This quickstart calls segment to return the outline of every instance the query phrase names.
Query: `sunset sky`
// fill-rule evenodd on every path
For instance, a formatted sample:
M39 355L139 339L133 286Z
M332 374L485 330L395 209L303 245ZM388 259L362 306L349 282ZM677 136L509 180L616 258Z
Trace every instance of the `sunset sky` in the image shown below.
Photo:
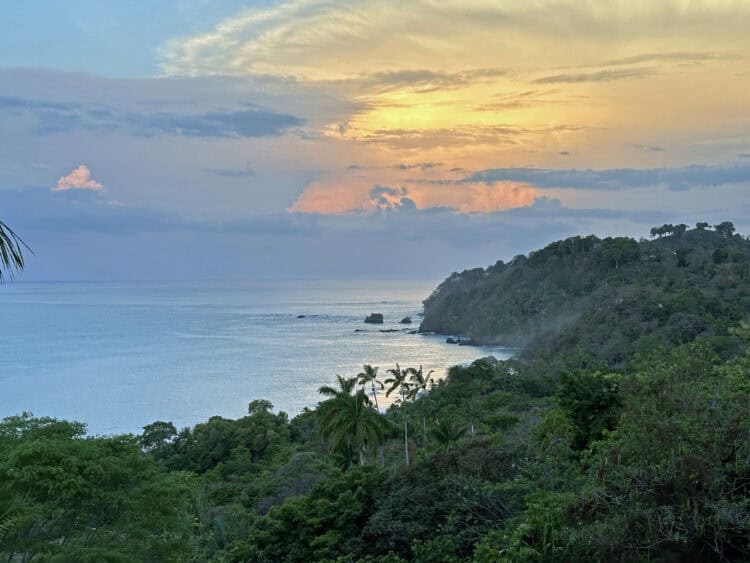
M130 279L202 277L439 277L461 268L487 265L573 233L645 235L653 223L733 220L747 234L750 221L750 2L735 0L468 0L243 2L235 0L169 0L129 3L112 0L35 1L4 4L0 40L0 218L15 228L34 249L26 279Z

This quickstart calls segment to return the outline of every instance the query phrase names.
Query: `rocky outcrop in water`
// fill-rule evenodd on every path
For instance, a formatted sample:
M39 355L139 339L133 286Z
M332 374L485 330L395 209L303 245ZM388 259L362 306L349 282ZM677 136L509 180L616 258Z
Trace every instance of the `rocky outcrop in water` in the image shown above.
M478 345L474 340L470 338L458 337L449 337L445 339L447 344L454 344L463 346L470 345Z
M383 324L384 322L384 318L382 314L380 313L373 313L365 317L364 323L375 324Z

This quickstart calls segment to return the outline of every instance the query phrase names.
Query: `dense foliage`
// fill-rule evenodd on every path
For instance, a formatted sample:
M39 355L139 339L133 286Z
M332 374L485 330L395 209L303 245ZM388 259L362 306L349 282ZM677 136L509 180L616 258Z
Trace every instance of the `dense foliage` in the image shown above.
M610 289L618 296L639 294L635 312L593 308L581 315L606 334L594 347L580 319L561 324L552 337L538 332L533 342L550 346L503 362L488 358L451 369L446 379L436 381L420 367L379 369L366 365L360 374L321 388L321 405L290 420L265 400L250 402L247 416L233 421L219 417L180 431L164 420L148 425L140 436L87 437L81 424L21 415L0 423L0 557L10 561L106 561L344 562L695 561L745 561L750 559L750 330L747 320L747 243L724 224L716 233L704 225L693 231L668 225L653 233L663 239L647 243L621 242L608 263L621 275L618 282L600 256L609 243L592 238L581 239L580 255L564 258L584 270L569 279L576 306L593 303ZM511 277L538 275L524 284L530 294L542 294L539 284L551 288L549 303L560 297L563 282L542 276L566 276L566 270L543 266L555 255L551 250L544 261L531 255L524 266L505 266ZM678 338L668 336L678 323L669 320L679 314L700 318L702 329ZM671 265L646 268L643 255L660 248ZM587 292L575 285L594 278L584 268L593 265L610 284L594 283ZM675 236L681 238L688 266L676 264ZM648 310L657 316L637 330L628 325ZM374 406L388 393L397 400L384 414ZM506 314L535 327L539 310L526 321L516 312ZM611 355L612 335L616 335L623 353ZM431 300L447 299L445 283Z
M425 315L420 330L465 336L479 342L490 342L525 347L526 353L556 352L579 347L611 364L622 364L643 346L662 345L673 346L691 342L699 337L711 337L723 353L731 353L736 342L729 334L729 328L737 324L750 308L750 242L735 232L732 223L723 222L711 230L702 222L694 230L682 225L665 225L651 230L654 240L637 241L627 238L575 237L553 243L526 256L520 255L507 264L501 261L486 269L479 268L452 274L425 301Z

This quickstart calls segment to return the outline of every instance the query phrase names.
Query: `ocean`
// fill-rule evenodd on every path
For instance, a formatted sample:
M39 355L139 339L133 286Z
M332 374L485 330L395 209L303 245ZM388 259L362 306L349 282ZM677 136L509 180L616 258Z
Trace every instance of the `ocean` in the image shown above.
M403 367L422 365L442 377L448 367L488 355L506 359L512 352L505 348L446 345L444 336L408 334L419 327L421 302L437 284L433 281L324 281L286 282L231 282L15 283L0 286L0 307L4 315L0 328L0 418L23 412L85 422L90 434L139 433L144 425L157 420L172 421L178 428L195 424L215 415L232 418L245 415L249 401L264 398L291 416L319 402L318 387L333 382L336 374L354 376L366 362L378 366L382 375L397 362ZM364 324L365 315L375 312L385 315L384 325ZM413 325L398 324L406 315L412 317Z

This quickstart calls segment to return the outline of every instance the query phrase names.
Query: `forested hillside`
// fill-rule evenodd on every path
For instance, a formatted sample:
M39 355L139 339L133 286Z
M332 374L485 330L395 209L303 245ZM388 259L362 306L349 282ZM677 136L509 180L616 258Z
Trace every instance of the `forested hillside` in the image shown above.
M524 347L526 356L580 348L613 365L621 364L639 350L656 345L677 345L693 341L698 337L710 338L723 354L732 352L736 344L727 331L750 310L750 242L734 232L734 226L727 221L712 229L704 222L689 230L685 225L665 225L651 230L652 240L638 241L628 238L575 237L553 243L526 256L521 255L506 263L501 261L486 269L479 268L451 274L426 301L421 330L467 337L477 342L488 342Z
M428 301L427 327L441 310L451 329L464 334L546 344L547 349L526 348L522 357L500 362L491 357L453 368L441 382L417 366L364 366L361 373L338 377L320 389L321 404L291 419L262 399L249 401L247 416L234 420L217 417L181 431L168 421L153 422L138 436L86 437L84 424L22 415L0 421L0 557L7 561L106 562L144 561L458 563L590 561L737 562L750 560L750 336L747 284L748 242L728 229L708 232L705 225L698 229L655 232L656 240L576 238L554 244L513 263L451 276ZM381 410L385 394L396 403ZM535 338L520 338L527 327ZM542 319L556 322L552 331Z

